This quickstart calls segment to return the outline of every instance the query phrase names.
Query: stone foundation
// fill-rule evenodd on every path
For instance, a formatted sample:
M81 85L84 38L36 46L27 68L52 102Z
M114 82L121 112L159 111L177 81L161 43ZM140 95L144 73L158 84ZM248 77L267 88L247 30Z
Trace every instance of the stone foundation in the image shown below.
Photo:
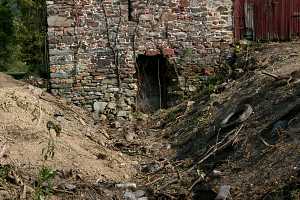
M140 80L137 71L136 58L140 55L154 56L161 55L167 58L174 68L177 78L173 81L178 85L170 84L168 93L178 95L178 99L185 94L195 91L200 80L199 73L203 67L214 66L220 54L220 51L233 41L232 0L153 0L147 5L145 0L54 0L47 1L48 11L48 34L50 61L51 90L53 94L62 96L76 104L85 107L92 112L94 103L101 105L100 113L104 114L110 119L121 118L130 119L136 108Z

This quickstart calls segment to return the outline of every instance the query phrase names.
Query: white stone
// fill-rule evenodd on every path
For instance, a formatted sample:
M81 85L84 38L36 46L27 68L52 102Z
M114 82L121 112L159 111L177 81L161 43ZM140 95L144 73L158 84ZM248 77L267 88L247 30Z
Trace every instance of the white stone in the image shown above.
M127 116L127 112L125 111L119 111L117 115L119 117L126 117Z
M197 89L195 86L191 85L189 85L189 91L192 92L196 91Z
M111 103L111 102L107 104L107 108L110 109L116 109L116 105L117 107L116 103Z
M96 101L95 103L94 101L93 107L95 111L95 112L99 114L100 113L104 113L106 107L108 103L104 102L100 102Z

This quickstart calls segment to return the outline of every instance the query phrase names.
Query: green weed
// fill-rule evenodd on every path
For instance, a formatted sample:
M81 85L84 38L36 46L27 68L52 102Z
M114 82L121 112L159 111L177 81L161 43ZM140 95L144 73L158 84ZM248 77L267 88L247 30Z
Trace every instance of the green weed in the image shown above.
M45 200L47 196L48 196L52 193L53 187L53 180L56 174L55 171L50 168L43 166L39 172L37 182L36 191L35 189L34 199L37 200Z

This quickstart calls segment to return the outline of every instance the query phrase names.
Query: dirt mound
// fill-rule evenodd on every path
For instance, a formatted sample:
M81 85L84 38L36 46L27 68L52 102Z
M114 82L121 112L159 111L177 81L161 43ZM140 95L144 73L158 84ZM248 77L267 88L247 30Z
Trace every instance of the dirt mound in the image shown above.
M89 179L112 180L122 180L129 177L134 171L128 164L127 166L128 161L124 156L105 147L106 139L103 128L102 130L92 124L92 118L84 111L44 92L42 90L15 80L5 74L0 74L0 134L1 164L9 164L23 168L35 174L40 170L41 166L49 166L53 169L62 170L74 170L82 177ZM45 154L49 159L44 161ZM54 152L54 158L50 158Z
M294 77L289 85L289 76L285 79L275 79L261 72L263 70L281 76L290 75L295 69L299 71L300 55L294 49L300 49L300 44L266 44L256 59L263 59L264 66L249 72L235 81L228 82L223 92L206 96L198 96L193 99L158 115L158 124L162 131L164 139L171 142L173 148L177 150L177 155L169 160L170 166L174 169L168 171L168 165L157 171L155 176L149 179L155 181L152 187L157 193L158 197L194 199L214 199L223 192L232 199L299 199L300 169L300 103L299 99L300 93L300 83L295 79L300 79L300 77ZM283 52L286 47L288 51Z

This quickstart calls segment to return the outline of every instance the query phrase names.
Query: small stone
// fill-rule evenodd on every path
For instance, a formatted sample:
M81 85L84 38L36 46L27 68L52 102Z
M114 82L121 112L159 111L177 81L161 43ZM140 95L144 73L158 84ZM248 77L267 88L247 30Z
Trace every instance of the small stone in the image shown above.
M76 185L70 184L66 183L68 184L65 184L65 188L71 191L75 190L76 189Z
M95 103L94 101L93 107L96 113L104 113L105 109L108 104L109 103L104 102L100 102L96 101Z
M115 110L117 106L116 103L111 103L111 102L107 104L107 108L113 110Z
M222 172L218 170L213 170L212 174L214 177L218 177L222 176Z
M135 197L138 198L143 197L145 195L145 191L141 190L138 190L134 192Z
M139 120L143 121L147 121L149 117L150 116L144 113L138 113L137 118Z
M121 127L121 123L117 121L116 121L113 123L113 127L118 129L119 128Z
M103 114L101 114L99 120L99 121L103 121L102 122L107 120L107 117Z
M197 88L195 86L191 85L189 85L188 88L190 92L193 92L197 90Z
M127 116L127 112L125 111L119 111L117 115L117 117L126 117Z
M134 140L136 138L136 134L131 132L127 132L129 133L125 134L125 137L126 141L130 142Z
M118 183L120 184L116 184L115 187L118 188L128 189L129 188L136 188L137 187L135 183Z
M136 200L136 197L134 193L130 191L126 191L124 194L124 196L123 196L125 200Z
M142 198L138 198L137 200L148 200L148 197L140 197Z

